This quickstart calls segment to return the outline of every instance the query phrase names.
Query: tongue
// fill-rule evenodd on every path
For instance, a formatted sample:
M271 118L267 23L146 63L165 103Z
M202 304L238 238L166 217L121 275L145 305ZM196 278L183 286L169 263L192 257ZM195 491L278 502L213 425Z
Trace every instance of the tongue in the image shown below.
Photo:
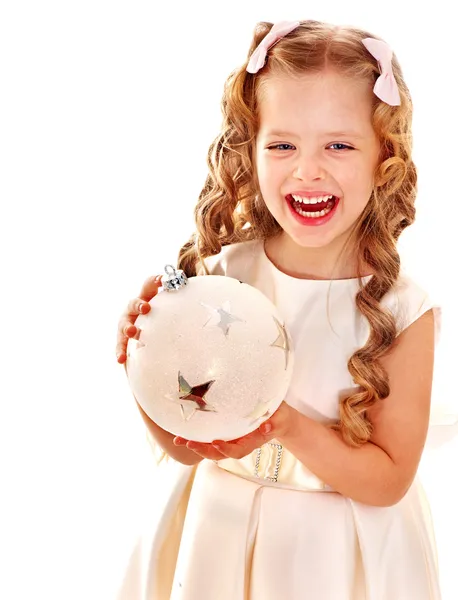
M319 212L327 208L331 208L334 206L335 202L334 198L332 198L326 202L322 202L314 204L306 204L294 201L294 199L292 203L294 208L300 208L306 212Z

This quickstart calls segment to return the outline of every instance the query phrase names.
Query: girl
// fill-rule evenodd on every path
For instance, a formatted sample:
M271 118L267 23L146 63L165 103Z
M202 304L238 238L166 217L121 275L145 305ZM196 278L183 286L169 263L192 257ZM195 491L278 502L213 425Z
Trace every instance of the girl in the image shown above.
M224 126L208 152L209 173L195 210L197 231L180 251L178 266L189 276L206 273L228 275L257 287L277 305L292 336L296 360L293 380L284 402L275 414L254 433L235 441L204 444L171 436L141 412L153 442L174 460L166 465L176 470L165 493L164 507L149 539L145 536L134 556L119 597L135 600L436 600L440 598L435 547L428 507L416 474L428 429L435 343L439 332L440 309L401 268L396 243L402 231L414 222L417 173L411 154L412 102L398 62L386 44L363 30L311 21L258 24L246 63L228 77L223 98ZM161 278L150 278L119 321L117 360L124 363L127 338L136 335L135 318L151 308L147 303L157 292Z

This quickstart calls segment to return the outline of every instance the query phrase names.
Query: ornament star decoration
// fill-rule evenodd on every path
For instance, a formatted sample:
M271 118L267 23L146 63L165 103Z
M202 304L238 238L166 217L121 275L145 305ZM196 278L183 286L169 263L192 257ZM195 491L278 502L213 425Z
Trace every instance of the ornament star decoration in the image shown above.
M270 345L273 347L277 347L284 350L285 354L285 371L288 367L288 363L290 350L289 340L284 324L283 326L273 315L273 318L278 329L279 334L276 340Z
M131 350L136 351L144 347L146 347L145 343L139 340L142 330L138 329L135 336L134 336L129 340L131 344L128 344L127 356L128 358L132 356L132 354Z
M251 425L253 424L261 418L266 419L271 416L270 410L267 407L268 403L260 401L254 408L252 412L245 417L251 419L250 424Z
M191 386L179 371L178 374L178 385L179 389L178 393L180 402L181 413L184 420L189 421L197 411L208 412L216 412L215 408L208 404L204 399L206 394L209 390L215 380L211 380L195 386ZM168 398L176 401L176 398Z
M243 320L234 315L230 313L230 301L225 301L220 308L216 308L212 307L206 304L201 302L200 304L211 311L212 311L212 315L207 321L204 325L204 328L210 321L214 321L214 319L219 317L219 322L215 324L221 329L226 337L227 337L229 330L230 325L235 322L244 322Z

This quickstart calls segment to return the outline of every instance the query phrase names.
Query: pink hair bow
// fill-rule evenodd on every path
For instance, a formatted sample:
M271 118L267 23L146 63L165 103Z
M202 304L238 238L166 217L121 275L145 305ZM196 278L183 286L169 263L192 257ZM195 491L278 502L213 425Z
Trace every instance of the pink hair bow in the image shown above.
M392 51L386 42L372 38L364 38L362 42L371 55L378 61L381 73L377 80L373 89L375 95L388 104L394 106L399 106L401 103L399 91L392 69Z
M246 71L253 74L258 72L265 64L268 50L290 32L300 25L299 21L292 22L290 21L281 21L273 26L267 35L263 39L257 47L251 56L247 66Z

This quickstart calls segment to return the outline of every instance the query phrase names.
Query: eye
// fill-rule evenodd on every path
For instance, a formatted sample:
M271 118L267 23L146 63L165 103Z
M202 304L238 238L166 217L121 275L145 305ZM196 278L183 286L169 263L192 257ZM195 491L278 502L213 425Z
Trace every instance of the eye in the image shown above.
M335 144L331 144L330 147L335 146L337 146L340 147L336 149L339 151L345 149L350 150L354 150L354 148L345 144L341 143L333 143Z
M272 146L271 146L266 149L271 150L279 149L280 147L289 146L289 148L293 148L293 146L289 144L285 143L281 143L283 144L279 144Z

